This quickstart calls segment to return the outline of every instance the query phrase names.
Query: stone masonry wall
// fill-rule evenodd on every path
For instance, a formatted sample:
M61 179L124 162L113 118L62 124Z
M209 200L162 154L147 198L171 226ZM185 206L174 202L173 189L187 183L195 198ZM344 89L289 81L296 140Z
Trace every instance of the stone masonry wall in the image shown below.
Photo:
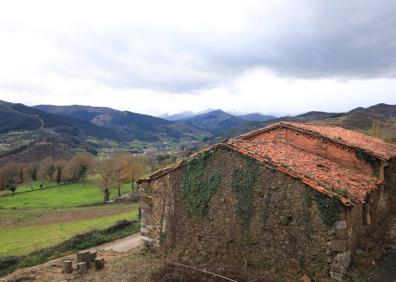
M286 272L294 274L297 279L303 272L312 277L327 277L331 267L334 273L342 272L337 267L338 261L342 261L341 265L345 264L345 269L349 264L348 260L339 256L349 251L345 241L347 237L344 230L345 212L340 208L340 219L334 226L328 226L324 222L316 201L308 196L312 189L299 181L263 165L258 164L258 177L252 193L253 205L253 214L249 224L246 228L237 212L238 198L232 189L232 174L235 168L242 168L246 159L239 154L222 148L210 157L207 170L218 169L222 170L222 179L217 191L210 200L207 216L192 215L181 195L181 185L184 168L180 168L147 184L146 190L151 192L152 199L142 205L142 233L162 252L167 255L196 262L198 264L204 264L208 267L222 265L226 267L237 266L239 270L243 265L254 272L269 271L282 277Z
M384 184L380 187L369 194L366 199L365 203L358 205L352 209L346 209L346 216L348 224L349 232L351 234L352 246L355 246L360 236L376 226L378 224L382 222L389 213L391 208L395 206L396 190L396 158L390 160L389 165L385 170Z
M341 280L346 271L351 259L351 253L357 248L360 238L366 233L377 227L388 214L390 210L394 206L396 190L396 162L393 158L388 166L385 170L384 184L376 190L369 194L365 203L359 204L353 207L343 207L338 220L335 225L335 238L332 242L333 250L338 252L334 257L331 268L331 276L337 280Z

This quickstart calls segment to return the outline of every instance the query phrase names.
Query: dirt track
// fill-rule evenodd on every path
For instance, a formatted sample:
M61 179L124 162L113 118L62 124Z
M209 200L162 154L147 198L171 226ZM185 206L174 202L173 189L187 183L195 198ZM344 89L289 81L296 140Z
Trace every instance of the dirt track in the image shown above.
M95 270L91 268L86 276L80 276L75 271L71 274L62 274L62 264L65 259L71 259L73 263L73 267L76 268L76 253L66 256L32 267L20 269L8 275L0 280L1 282L6 281L68 281L72 280L76 281L98 281L96 277L97 275L104 274L102 270L95 274ZM132 252L137 251L142 244L141 235L138 233L133 235L94 247L89 250L98 250L98 256L105 259L106 264L108 264L115 260L119 259L126 256ZM91 276L95 276L95 278L89 277Z
M142 238L141 238L140 234L135 234L130 236L123 238L97 246L93 248L91 248L91 250L95 250L112 251L119 253L126 252L130 250L138 247L141 246L142 242Z

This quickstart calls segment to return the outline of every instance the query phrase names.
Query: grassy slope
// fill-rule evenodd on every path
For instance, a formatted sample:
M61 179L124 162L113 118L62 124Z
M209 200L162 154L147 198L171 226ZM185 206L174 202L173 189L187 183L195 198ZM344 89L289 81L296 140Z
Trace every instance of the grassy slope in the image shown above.
M0 241L2 246L0 250L0 256L19 255L24 255L41 248L52 246L69 238L76 234L83 233L95 229L102 229L112 225L119 220L126 219L136 219L137 215L137 211L135 210L129 212L108 216L85 220L74 221L65 223L58 223L41 226L36 226L12 228L2 228L0 235Z
M76 183L30 192L30 183L19 187L16 194L0 197L0 256L24 255L41 248L53 246L75 235L87 232L93 229L102 229L110 226L122 219L132 220L137 218L138 204L91 205L102 202L102 191L91 182L86 184ZM122 187L123 192L131 191L128 184ZM32 183L34 190L38 187L39 183ZM117 194L113 189L112 198L116 198ZM80 207L86 205L88 207Z
M38 208L64 208L95 204L103 202L103 192L94 184L89 182L85 184L79 183L75 183L67 185L62 185L58 187L51 188L25 193L19 193L30 189L30 184L27 184L18 188L16 194L0 198L0 209L15 209ZM130 191L130 185L123 185L122 192ZM117 197L116 190L111 190L111 198Z

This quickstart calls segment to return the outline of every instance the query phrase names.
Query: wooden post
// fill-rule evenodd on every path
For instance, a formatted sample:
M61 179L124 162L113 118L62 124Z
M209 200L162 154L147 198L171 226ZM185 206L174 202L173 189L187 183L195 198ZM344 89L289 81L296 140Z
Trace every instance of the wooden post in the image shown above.
M87 249L87 251L79 251L77 254L77 262L85 262L89 263L90 259L90 253Z
M90 262L93 263L94 263L97 256L97 251L95 250L93 251L91 251L90 254Z
M63 263L63 271L61 272L66 273L72 273L73 270L72 265L72 261L70 260L65 260Z
M104 268L104 262L105 264L104 258L96 258L95 261L95 269L98 270Z
M78 272L78 273L83 274L87 273L88 265L88 263L86 262L80 262L77 264Z

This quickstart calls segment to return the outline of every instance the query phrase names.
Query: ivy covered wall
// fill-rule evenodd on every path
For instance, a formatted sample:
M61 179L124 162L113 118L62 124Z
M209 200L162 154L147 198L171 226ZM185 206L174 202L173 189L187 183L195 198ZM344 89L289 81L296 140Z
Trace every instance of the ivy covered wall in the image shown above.
M205 153L192 160L184 166L153 182L154 219L151 224L157 228L159 238L168 255L191 260L196 262L233 265L246 265L259 271L293 268L299 271L303 269L308 273L326 274L328 270L327 254L331 237L328 232L337 216L337 206L321 196L301 182L242 155L227 149L220 149ZM327 214L322 211L330 207L331 212ZM162 202L167 204L161 207Z

